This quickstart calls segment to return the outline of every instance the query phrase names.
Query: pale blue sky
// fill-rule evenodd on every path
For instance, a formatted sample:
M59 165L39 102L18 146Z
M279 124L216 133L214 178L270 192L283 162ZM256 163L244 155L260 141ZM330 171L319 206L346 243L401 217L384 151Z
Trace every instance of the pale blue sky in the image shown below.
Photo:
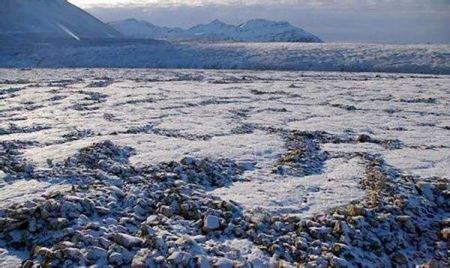
M134 17L138 19L144 19L159 25L189 27L195 24L208 22L215 19L219 19L229 23L237 24L253 18L262 18L278 20L286 20L311 32L328 41L351 42L421 43L450 43L450 0L302 0L197 0L71 0L69 1L84 8L104 21L109 21Z

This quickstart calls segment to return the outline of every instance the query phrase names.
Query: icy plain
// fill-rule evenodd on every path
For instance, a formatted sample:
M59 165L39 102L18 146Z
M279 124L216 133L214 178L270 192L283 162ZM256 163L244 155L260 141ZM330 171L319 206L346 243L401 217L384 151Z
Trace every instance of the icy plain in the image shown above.
M84 265L109 263L116 266L155 262L185 265L201 262L225 266L233 262L256 266L273 265L280 261L293 265L306 262L335 265L383 265L422 264L433 259L445 265L446 244L442 240L449 215L450 133L450 76L302 72L118 69L0 69L0 176L0 224L5 230L0 235L0 261L10 264L12 257L6 253L13 248L25 256L34 245L42 246L27 258L37 263ZM46 218L40 214L23 225L14 224L22 218L11 211L18 209L36 209L57 213L58 222L43 227ZM148 187L158 187L159 182L167 188L156 189L165 197L143 196ZM174 199L170 192L180 188L184 194ZM92 215L83 211L94 202ZM398 208L400 200L409 204ZM204 202L196 209L195 202ZM116 196L115 204L109 195Z
M445 44L439 45L426 44L404 45L376 44L314 43L238 43L228 42L216 43L176 42L170 43L166 41L114 39L110 40L92 39L78 41L63 40L59 42L53 41L38 40L31 45L9 37L0 36L0 67L17 68L168 68L207 69L287 70L294 71L333 71L366 72L410 73L433 74L450 74L450 45Z

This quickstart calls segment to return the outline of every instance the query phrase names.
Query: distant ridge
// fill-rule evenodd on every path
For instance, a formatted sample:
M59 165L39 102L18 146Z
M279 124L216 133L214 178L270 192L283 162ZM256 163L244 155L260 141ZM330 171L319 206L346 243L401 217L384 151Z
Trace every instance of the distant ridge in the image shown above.
M37 37L68 38L78 40L88 38L112 38L122 36L119 32L88 13L65 0L0 0L0 34L5 35L28 35Z
M132 38L145 38L166 40L173 41L191 41L195 40L206 41L227 41L250 42L323 42L320 38L298 27L293 26L288 22L280 22L261 19L255 19L239 25L229 25L219 20L215 20L207 24L200 24L188 29L165 27L158 26L143 20L128 19L119 21L111 22L109 24L123 35Z

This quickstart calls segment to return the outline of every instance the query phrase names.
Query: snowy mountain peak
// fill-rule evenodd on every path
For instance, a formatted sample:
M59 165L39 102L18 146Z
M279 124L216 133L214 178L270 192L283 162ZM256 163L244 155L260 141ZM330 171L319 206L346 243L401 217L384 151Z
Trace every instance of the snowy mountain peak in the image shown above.
M123 22L134 23L140 23L140 21L134 18L129 18L122 21L125 21Z
M175 28L163 27L157 26L149 22L143 20L139 20L132 18L121 21L110 22L109 25L121 33L125 36L133 38L145 38L165 40L176 40L184 38L184 30L179 28Z
M263 19L252 19L241 25L241 26L246 27L256 27L271 26L275 25L284 26L291 26L293 27L289 22L285 21L274 21Z
M213 21L208 24L210 25L227 25L225 23L217 19L213 20Z
M218 29L229 28L234 28L234 26L230 25L227 24L217 19L207 24L200 24L193 27L187 30L188 31L190 31L194 33L200 30L202 31L211 32L217 31Z
M200 24L186 30L179 28L160 27L144 21L140 21L133 19L128 20L113 22L110 25L127 37L161 39L175 41L179 40L190 41L226 41L249 42L322 42L319 38L312 34L307 32L300 28L296 27L285 21L273 21L262 19L254 19L242 24L236 26L227 24L217 19L207 24Z
M83 10L73 5L65 0L0 0L0 34L58 38L73 38L78 40L85 38L104 38L119 37L120 33Z

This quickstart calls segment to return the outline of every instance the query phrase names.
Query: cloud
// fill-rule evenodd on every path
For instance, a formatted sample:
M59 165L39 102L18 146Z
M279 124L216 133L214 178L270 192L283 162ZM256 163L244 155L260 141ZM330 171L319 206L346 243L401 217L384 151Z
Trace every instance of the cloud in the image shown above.
M263 6L286 6L300 5L305 7L332 8L348 8L352 9L356 7L372 8L393 7L414 8L421 9L430 7L441 4L442 5L449 5L449 0L68 0L77 5L84 7L134 7L141 6L164 7L187 6L252 6L256 5Z

